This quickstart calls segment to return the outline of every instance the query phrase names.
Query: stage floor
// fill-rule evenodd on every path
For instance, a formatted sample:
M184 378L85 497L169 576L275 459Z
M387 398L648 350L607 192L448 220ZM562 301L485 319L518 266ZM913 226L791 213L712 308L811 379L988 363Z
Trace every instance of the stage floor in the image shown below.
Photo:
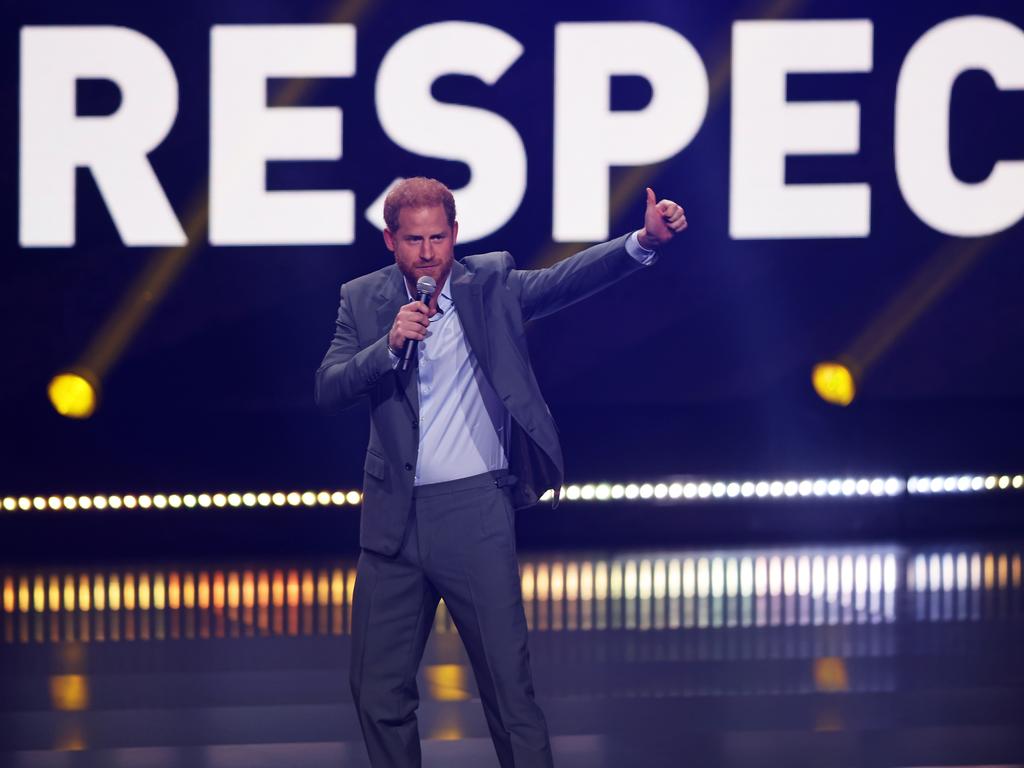
M930 547L890 545L813 546L676 551L525 552L520 561L537 695L550 724L557 766L593 768L627 766L869 766L1010 765L1024 763L1024 605L1020 542L984 542ZM0 764L14 766L145 766L149 767L368 766L348 689L349 617L354 561L166 562L85 568L51 566L2 570L3 602L0 624ZM497 766L465 653L442 605L421 669L420 725L425 766Z

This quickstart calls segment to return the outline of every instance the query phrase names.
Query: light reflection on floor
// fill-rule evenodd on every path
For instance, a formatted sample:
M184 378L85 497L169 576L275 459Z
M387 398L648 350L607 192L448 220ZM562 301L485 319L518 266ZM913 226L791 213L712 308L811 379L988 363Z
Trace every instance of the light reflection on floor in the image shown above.
M1024 738L1014 713L1024 710L1024 596L1020 544L909 548L896 545L610 553L522 554L521 575L538 695L547 713L560 766L677 765L680 741L697 765L1005 764L1024 760ZM135 567L0 570L0 764L62 766L60 755L81 751L79 764L224 765L256 764L365 765L346 678L354 561L189 564ZM449 616L441 605L422 668L420 721L428 765L494 765L474 678Z
M521 579L528 624L532 631L701 629L712 627L807 626L891 622L897 619L897 593L907 595L906 617L919 621L991 618L1004 604L983 599L986 594L1021 589L1021 552L977 549L907 551L893 547L827 549L788 549L702 553L638 553L613 556L522 557ZM348 634L355 573L353 561L315 564L296 563L246 567L193 566L82 571L58 569L3 573L2 639L5 643L188 639L288 635ZM435 625L437 633L455 631L442 602Z

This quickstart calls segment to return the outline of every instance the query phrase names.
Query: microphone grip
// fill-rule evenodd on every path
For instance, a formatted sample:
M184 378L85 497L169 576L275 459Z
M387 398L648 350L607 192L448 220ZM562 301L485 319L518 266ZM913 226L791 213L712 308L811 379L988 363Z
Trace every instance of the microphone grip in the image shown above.
M403 372L408 370L411 361L416 353L418 345L418 340L409 338L404 342L401 366ZM421 293L417 293L417 300L429 305L431 294Z
M411 360L416 351L418 343L416 339L408 338L403 347L403 352L401 364L401 371L407 371Z

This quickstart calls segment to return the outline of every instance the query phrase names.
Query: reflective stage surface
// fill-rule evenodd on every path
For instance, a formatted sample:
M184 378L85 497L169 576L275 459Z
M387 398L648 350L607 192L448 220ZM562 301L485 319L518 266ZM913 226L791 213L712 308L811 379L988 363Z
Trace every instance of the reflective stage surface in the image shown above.
M910 549L894 546L814 547L663 552L523 553L521 569L537 693L549 721L558 766L860 766L1009 765L1024 763L1024 606L1020 543L999 543ZM97 570L52 567L2 571L3 604L0 613L0 764L18 766L367 766L348 689L349 613L355 562L169 563ZM497 766L467 658L442 604L421 670L420 724L426 766Z

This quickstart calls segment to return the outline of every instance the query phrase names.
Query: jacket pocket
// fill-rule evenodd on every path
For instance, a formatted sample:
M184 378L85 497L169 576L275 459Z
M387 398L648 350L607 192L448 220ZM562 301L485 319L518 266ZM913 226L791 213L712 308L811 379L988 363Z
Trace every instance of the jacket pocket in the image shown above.
M387 475L387 462L383 457L373 452L367 451L364 466L364 471L368 474L380 480L384 480Z

